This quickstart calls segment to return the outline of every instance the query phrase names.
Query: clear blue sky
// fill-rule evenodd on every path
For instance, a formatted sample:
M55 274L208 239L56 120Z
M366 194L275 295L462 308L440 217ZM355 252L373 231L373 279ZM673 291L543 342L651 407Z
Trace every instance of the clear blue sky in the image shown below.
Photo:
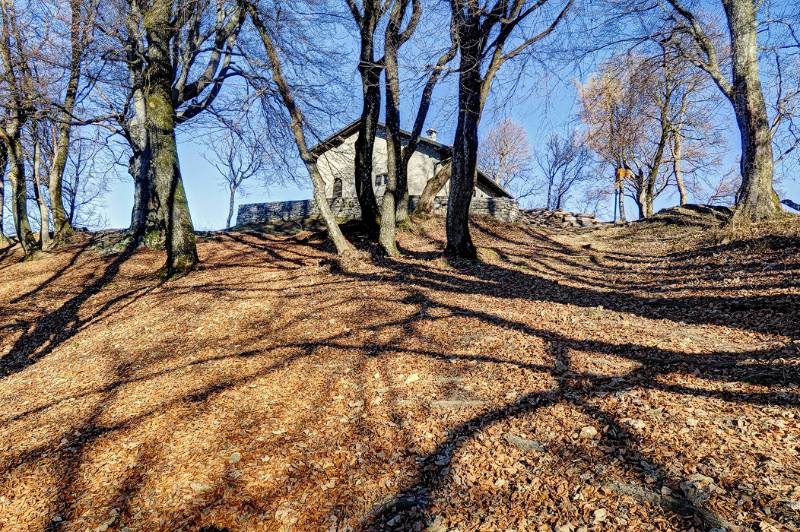
M574 84L574 73L560 75L552 72L532 71L510 93L501 77L482 121L482 130L484 134L498 121L505 117L511 117L526 129L531 147L535 149L542 144L552 132L565 132L576 125L576 92ZM222 188L221 179L217 171L202 155L209 149L200 141L192 138L193 131L190 124L179 136L179 154L182 173L195 227L198 231L224 228L228 205L227 191ZM111 189L105 198L103 209L109 226L121 228L129 224L133 190L131 180L120 166L117 177L111 184ZM238 196L236 204L306 198L311 195L309 178L301 168L300 185L289 183L283 185L266 187L262 181L254 180L246 184L247 196ZM454 89L455 75L437 89L427 125L438 129L440 142L451 143L454 126L454 111L457 103ZM736 165L739 149L738 131L729 105L723 101L719 117L725 122L728 150L719 171L723 173ZM343 72L351 72L353 93L349 107L342 112L342 125L357 118L360 112L359 92L360 88L355 66L355 53L352 66L343 65ZM800 202L800 183L795 172L795 179L785 179L777 186L783 197L791 197ZM411 98L404 94L403 127L410 128L415 110L408 105ZM658 199L656 208L673 205L678 196L671 190ZM636 213L632 201L627 209L627 213ZM607 181L610 189L613 180L609 177ZM296 157L293 149L291 156Z

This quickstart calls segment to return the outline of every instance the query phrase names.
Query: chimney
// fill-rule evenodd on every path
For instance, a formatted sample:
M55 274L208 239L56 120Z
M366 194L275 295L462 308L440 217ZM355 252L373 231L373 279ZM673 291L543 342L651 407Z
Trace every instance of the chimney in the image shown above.
M437 137L437 130L433 128L428 128L430 129L427 129L426 133L429 139L433 141L436 141Z

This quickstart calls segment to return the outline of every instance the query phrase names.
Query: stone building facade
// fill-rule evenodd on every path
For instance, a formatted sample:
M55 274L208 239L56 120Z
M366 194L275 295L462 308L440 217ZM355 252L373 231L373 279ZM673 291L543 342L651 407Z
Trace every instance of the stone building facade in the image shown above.
M341 220L360 218L360 210L356 195L354 175L355 144L359 122L357 121L324 140L311 150L316 157L318 167L325 183L325 193L336 216ZM434 176L451 157L452 148L436 141L435 131L429 129L428 137L422 138L408 165L408 186L412 210L422 193L428 180ZM237 225L295 220L319 214L313 200L290 201L240 205L237 216ZM471 207L471 212L513 222L519 217L519 209L515 200L507 191L479 171ZM387 179L387 153L386 132L383 125L379 125L374 148L372 185L379 202L385 190ZM434 211L440 214L445 213L449 189L449 181L436 196ZM404 143L408 142L410 134L404 131L401 136Z

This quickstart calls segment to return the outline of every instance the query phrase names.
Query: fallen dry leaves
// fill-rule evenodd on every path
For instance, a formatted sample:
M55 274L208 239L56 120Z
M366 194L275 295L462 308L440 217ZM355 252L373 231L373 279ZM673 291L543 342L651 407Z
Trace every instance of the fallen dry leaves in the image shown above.
M794 222L744 242L714 246L700 230L675 233L631 227L560 231L478 223L474 229L482 263L449 264L435 257L443 242L439 219L400 235L404 259L338 269L320 235L276 236L243 233L217 234L200 240L201 269L165 283L154 275L164 258L153 250L103 258L89 240L37 261L22 263L7 249L0 262L0 526L4 530L196 530L359 529L452 530L711 529L794 530L800 522L800 358L798 224Z

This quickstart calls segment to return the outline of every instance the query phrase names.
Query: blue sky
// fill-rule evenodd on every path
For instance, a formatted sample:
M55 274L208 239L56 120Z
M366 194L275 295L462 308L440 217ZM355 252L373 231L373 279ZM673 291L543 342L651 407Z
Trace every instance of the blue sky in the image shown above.
M537 67L527 69L520 82L512 83L509 78L499 77L481 124L483 135L502 118L510 117L524 127L533 151L542 146L552 132L566 133L578 124L577 117L575 79L579 74L584 80L588 72L560 72ZM228 196L218 172L204 157L209 148L196 136L198 129L189 125L179 132L179 152L181 169L195 227L198 231L224 228L228 205ZM236 204L306 198L311 196L310 181L301 166L296 183L266 186L257 178L244 185L248 195L237 197ZM440 142L450 143L452 139L456 104L455 75L437 88L426 126L438 129ZM133 191L131 181L123 167L119 167L118 176L112 183L103 205L104 215L110 227L126 227L129 222ZM360 90L353 40L336 39L343 62L339 68L352 90L346 108L339 109L340 126L356 119L360 113ZM730 105L722 102L719 117L724 125L728 149L719 168L721 174L736 166L739 150L738 132ZM403 93L403 127L410 128L416 108L416 94ZM800 182L795 171L793 179L783 179L777 187L784 197L800 198ZM671 188L657 200L656 209L675 204L678 194ZM611 187L612 179L603 175L610 169L599 169L599 180ZM331 133L332 126L318 126L323 134ZM628 214L637 212L634 205L629 199ZM610 197L606 208L610 211L612 202ZM297 157L292 148L290 157ZM424 36L420 46L426 46Z

